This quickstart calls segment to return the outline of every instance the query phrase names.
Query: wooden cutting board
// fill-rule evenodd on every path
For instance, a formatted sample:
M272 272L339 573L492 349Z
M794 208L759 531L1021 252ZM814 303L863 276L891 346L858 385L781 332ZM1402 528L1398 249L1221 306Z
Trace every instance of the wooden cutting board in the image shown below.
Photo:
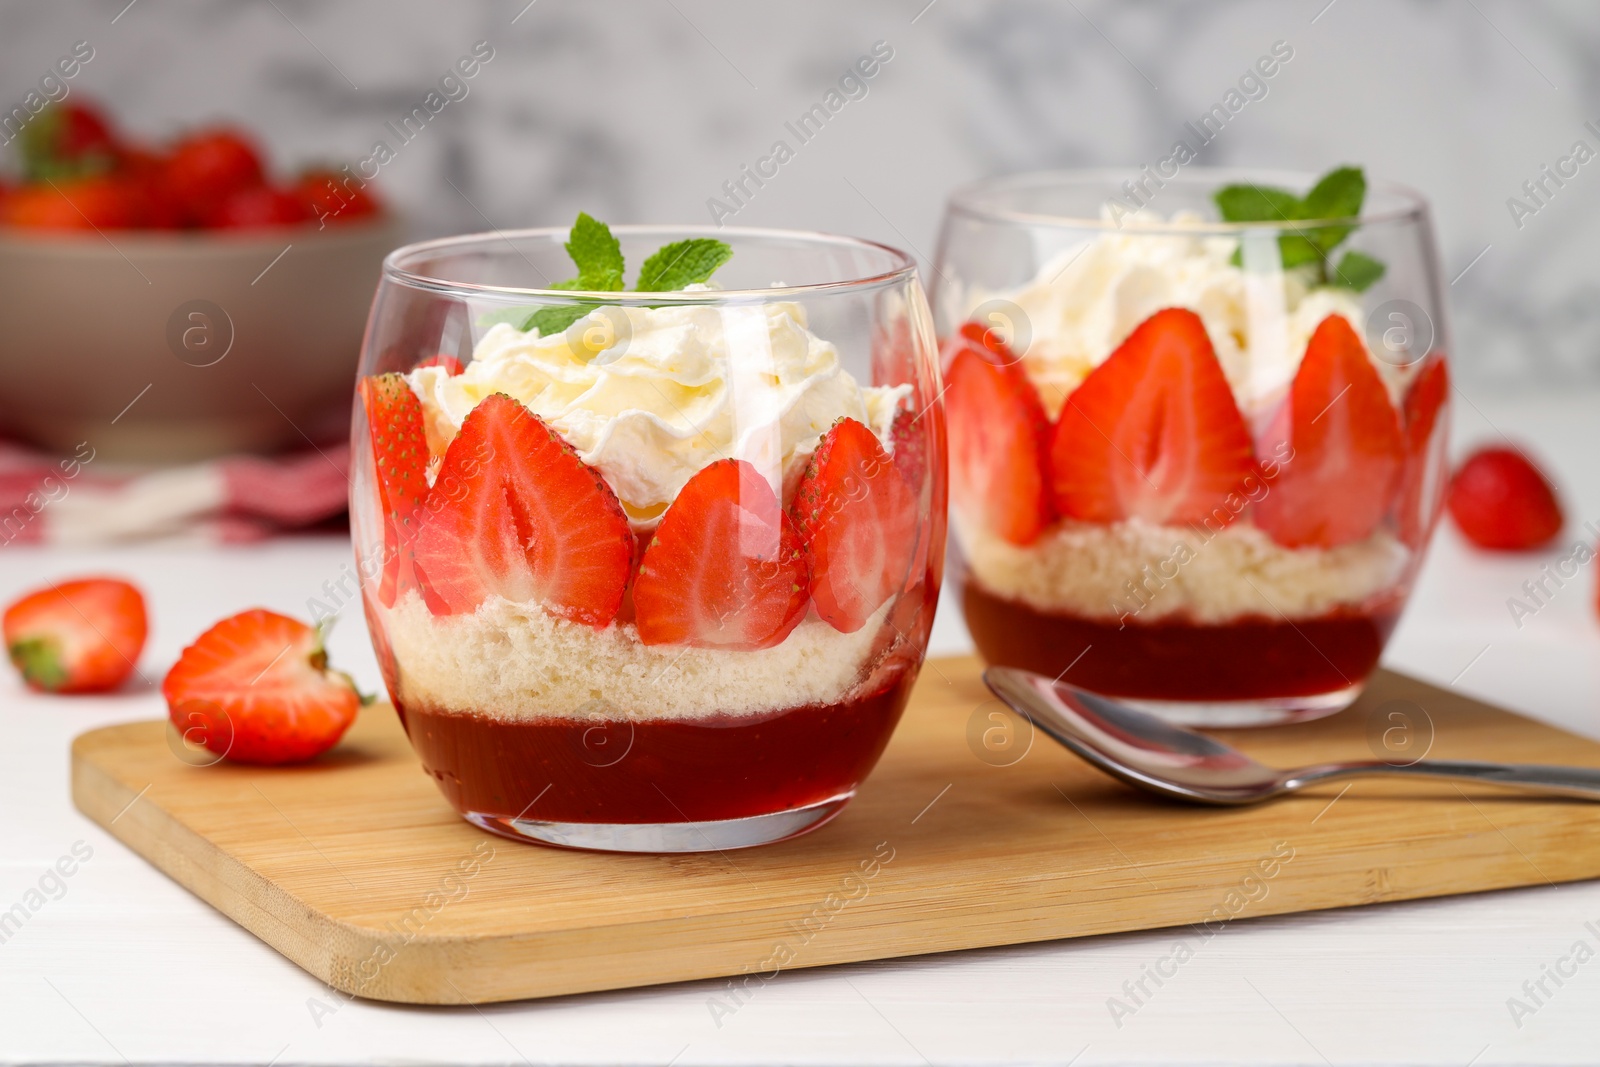
M369 707L336 750L308 767L189 766L173 754L162 722L142 722L90 731L73 743L73 794L79 808L172 877L333 988L372 999L431 1004L502 1001L728 975L749 990L785 969L1186 924L1202 939L1232 919L1600 877L1600 804L1525 799L1487 789L1365 780L1250 809L1188 808L1153 799L1102 776L1002 709L982 685L975 659L930 661L882 764L835 822L794 841L738 852L667 856L591 854L526 845L482 833L456 816L421 770L390 707ZM1282 766L1338 758L1414 758L1431 745L1432 756L1600 765L1600 745L1393 673L1380 673L1357 706L1322 722L1226 735L1255 756Z

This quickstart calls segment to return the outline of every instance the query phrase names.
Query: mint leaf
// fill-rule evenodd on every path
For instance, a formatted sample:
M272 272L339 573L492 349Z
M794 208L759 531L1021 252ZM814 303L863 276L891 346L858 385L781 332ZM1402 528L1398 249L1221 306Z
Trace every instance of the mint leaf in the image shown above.
M622 291L625 262L619 243L606 224L580 211L570 231L565 248L579 271L578 276L549 284L549 288L557 290L603 292ZM524 332L537 328L542 338L559 333L600 305L592 301L569 305L549 306L530 311L521 309L495 321L521 322L519 328Z
M486 329L501 323L507 323L524 332L527 328L527 322L533 310L527 307L515 307L496 310L483 313L476 320L476 325L481 329Z
M1226 185L1212 195L1223 220L1230 222L1296 222L1359 217L1367 185L1362 168L1345 166L1334 169L1321 177L1302 199L1283 189L1247 184ZM1373 284L1386 268L1378 261L1360 253L1348 252L1336 270L1331 269L1330 253L1354 231L1354 225L1295 227L1289 224L1279 238L1281 265L1286 269L1312 264L1322 284L1334 284L1361 291ZM1242 254L1236 251L1231 263L1241 265Z
M1386 266L1381 262L1361 252L1352 250L1345 254L1335 269L1331 284L1359 292L1363 292L1380 279L1386 271Z
M1301 201L1298 218L1310 220L1352 218L1359 215L1365 197L1366 183L1361 168L1340 167L1323 176ZM1347 226L1316 227L1306 231L1306 236L1326 254L1348 237L1355 227Z
M568 291L611 292L624 290L624 259L619 243L606 224L581 211L570 231L566 249L579 271L577 277L549 284L550 289ZM658 292L680 290L689 285L705 281L733 255L730 245L714 239L697 238L671 243L657 250L642 266L637 291ZM478 319L480 327L507 321L525 332L536 328L544 338L563 331L603 304L591 298L570 304L489 312Z
M1325 258L1325 253L1306 236L1298 233L1283 234L1279 239L1280 255L1282 266L1286 269L1313 263L1320 264Z
M1257 222L1290 220L1296 218L1300 203L1299 198L1286 190L1247 184L1236 184L1223 187L1212 195L1224 222Z
M1310 263L1321 264L1325 257L1324 253L1306 237L1299 233L1280 234L1278 239L1280 266L1285 269L1293 268ZM1242 247L1235 250L1230 262L1235 266L1242 266Z
M636 291L662 292L682 290L689 285L707 281L713 273L732 257L732 249L727 243L709 238L694 238L668 244L657 250L642 266Z
M1339 167L1323 176L1301 201L1301 210L1298 218L1311 220L1352 218L1359 215L1364 200L1366 185L1363 170L1355 167Z
M1286 190L1249 184L1234 184L1218 190L1212 196L1224 220L1231 222L1261 222L1286 223L1297 218L1300 207L1300 199ZM1279 237L1281 263L1285 268L1320 259L1320 254L1304 237L1288 234ZM1232 261L1235 266L1242 265L1242 251L1236 251Z
M624 260L619 243L606 224L595 219L586 213L580 212L569 233L569 239L565 246L568 253L578 268L577 285L559 285L560 288L577 288L598 291L615 291L623 289Z
M565 330L599 305L574 304L565 306L555 306L540 308L529 315L519 328L525 332L536 327L541 337L547 337Z
M587 302L581 304L507 308L486 312L477 317L476 324L478 328L486 330L500 323L506 323L524 332L542 323L541 336L548 336L550 332L558 332L599 304ZM577 278L565 283L555 283L551 288L578 289Z

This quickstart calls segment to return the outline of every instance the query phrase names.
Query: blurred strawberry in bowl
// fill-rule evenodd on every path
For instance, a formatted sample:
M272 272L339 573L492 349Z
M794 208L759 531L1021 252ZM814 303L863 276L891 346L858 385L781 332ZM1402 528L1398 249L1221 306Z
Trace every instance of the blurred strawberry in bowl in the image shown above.
M293 185L293 192L308 205L313 216L322 223L344 223L365 220L382 214L383 207L366 188L358 186L334 170L314 167L303 172Z
M231 191L214 206L206 217L207 226L217 229L250 229L283 226L296 226L313 218L308 203L293 191L264 185L256 185Z
M27 185L11 191L0 207L0 222L13 227L44 230L99 230L132 228L142 224L141 192L125 178L108 175L95 175Z
M365 321L384 255L401 242L401 225L366 183L346 169L319 166L294 174L276 174L257 138L234 126L211 124L159 144L128 136L103 111L76 98L40 111L16 142L19 181L0 191L0 316L0 426L49 448L71 450L86 440L108 459L183 462L229 452L301 447L307 438L342 437L350 411L350 388Z
M49 106L24 131L18 142L23 181L14 188L0 190L0 226L32 230L129 229L237 230L314 223L374 221L388 214L363 180L325 165L307 168L288 180L276 181L255 138L234 126L214 125L186 132L167 145L135 141L118 132L106 114L92 104L76 101Z
M162 180L178 201L185 205L189 220L205 226L211 217L232 194L263 185L266 179L265 169L260 155L250 140L240 132L226 128L215 128L186 135L172 147L162 166Z
M47 180L59 176L111 170L117 165L122 148L107 117L96 106L76 101L58 103L47 108L21 131L19 139L24 173L30 180Z

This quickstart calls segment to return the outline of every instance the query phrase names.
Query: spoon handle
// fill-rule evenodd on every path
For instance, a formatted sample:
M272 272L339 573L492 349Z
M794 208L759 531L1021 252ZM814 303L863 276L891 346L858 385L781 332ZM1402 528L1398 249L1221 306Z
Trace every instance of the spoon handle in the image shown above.
M1513 764L1469 761L1425 760L1409 765L1396 765L1375 761L1348 762L1321 765L1296 772L1282 783L1286 790L1295 791L1312 784L1348 777L1425 777L1491 785L1571 798L1600 801L1600 769L1532 764Z

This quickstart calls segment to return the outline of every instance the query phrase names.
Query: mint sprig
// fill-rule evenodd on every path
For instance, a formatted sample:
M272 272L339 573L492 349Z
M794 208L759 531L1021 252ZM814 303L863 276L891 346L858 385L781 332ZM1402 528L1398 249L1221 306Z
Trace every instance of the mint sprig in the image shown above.
M1272 222L1288 224L1315 220L1353 218L1359 216L1366 192L1366 182L1362 168L1345 166L1329 171L1302 197L1283 189L1251 184L1230 184L1212 194L1223 220L1230 222ZM1352 224L1301 227L1279 237L1280 258L1285 269L1310 265L1319 284L1343 287L1362 293L1379 279L1387 269L1383 263L1364 253L1348 250L1335 266L1332 253L1356 229ZM1232 261L1237 265L1242 259L1237 251Z
M553 283L552 289L588 291L619 291L623 289L624 258L618 241L605 224L580 211L569 233L565 248L579 271L576 277ZM538 327L541 337L562 331L600 305L589 301L568 306L555 306L538 309L526 317L521 326L522 331Z
M1383 263L1359 251L1351 250L1346 253L1334 270L1334 277L1330 280L1330 284L1345 287L1358 292L1363 292L1382 277L1386 269Z
M606 224L580 211L569 235L566 250L578 268L578 277L556 284L555 288L597 291L619 291L623 289L624 258L619 243Z
M637 291L661 292L681 290L692 284L703 283L732 256L732 247L721 241L708 238L693 238L665 245L646 260L641 269L636 287Z
M575 322L601 305L592 303L564 306L553 306L541 308L534 311L523 320L518 328L525 332L536 327L541 337L547 337L565 330Z
M624 291L625 263L620 244L607 225L580 211L564 246L579 271L576 277L551 284L551 289L595 292ZM665 292L681 290L692 284L703 283L732 256L732 248L724 242L708 238L693 238L664 245L648 258L641 269L635 292ZM587 299L570 305L549 306L533 310L521 319L519 329L525 331L537 328L542 338L563 331L603 303ZM480 320L480 326L492 320L519 323L516 315L496 311Z

